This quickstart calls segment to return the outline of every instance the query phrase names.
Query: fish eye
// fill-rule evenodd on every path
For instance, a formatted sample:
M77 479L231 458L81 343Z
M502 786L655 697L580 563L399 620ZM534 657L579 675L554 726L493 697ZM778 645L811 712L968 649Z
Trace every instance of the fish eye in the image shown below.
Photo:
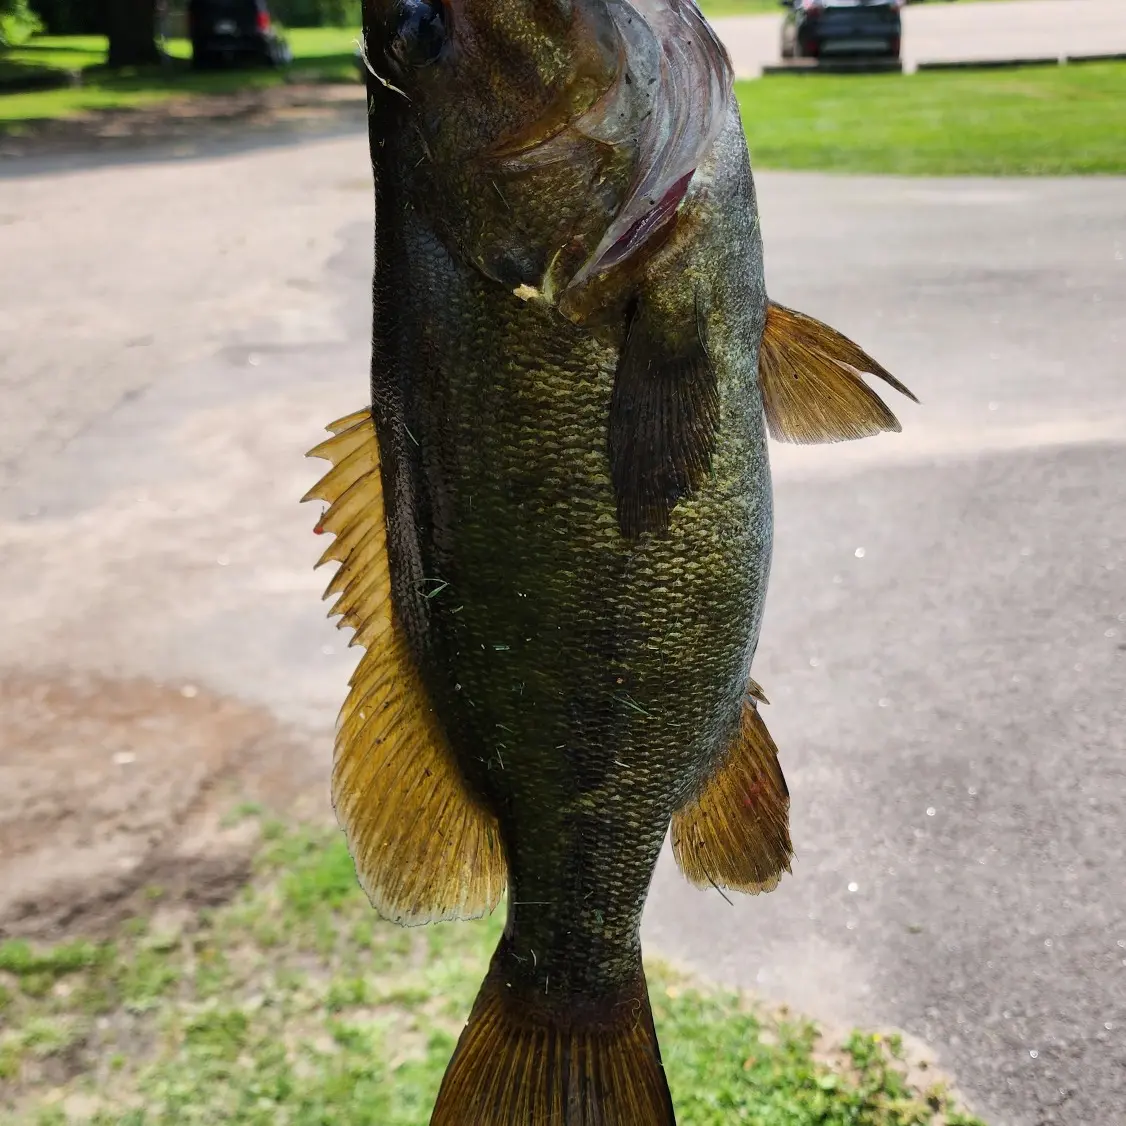
M434 63L440 55L446 40L446 17L441 0L399 0L396 10L398 21L390 51L402 64L421 68Z

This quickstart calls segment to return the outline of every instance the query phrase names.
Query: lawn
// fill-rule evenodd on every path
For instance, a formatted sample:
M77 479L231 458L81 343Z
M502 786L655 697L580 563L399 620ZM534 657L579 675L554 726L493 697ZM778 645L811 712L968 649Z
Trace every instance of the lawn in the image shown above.
M281 831L268 825L257 874L235 903L188 916L163 908L160 888L150 888L151 916L128 921L109 941L74 940L47 949L12 940L0 946L0 1124L27 1126L147 1126L221 1122L237 1126L425 1126L442 1073L501 928L500 918L404 931L378 920L357 888L349 858L337 833ZM808 1021L764 1010L745 998L701 988L663 967L650 965L650 985L680 1126L984 1126L952 1105L941 1086L913 1090L903 1079L898 1040L858 1031L832 1044Z
M709 20L743 15L782 14L782 7L778 0L700 0L700 7Z
M737 91L755 167L927 175L1059 175L1126 172L1126 61L994 70L917 73L912 75L844 75L778 76L738 83ZM290 31L295 64L286 72L263 70L196 74L187 66L188 44L180 39L169 44L175 60L169 67L116 75L100 66L105 42L97 37L40 38L0 59L0 67L31 66L84 70L82 86L0 96L0 131L25 129L29 121L76 115L82 111L148 105L177 95L223 93L290 82L355 81L354 30L326 28ZM765 4L767 0L729 0L743 4Z
M26 122L74 115L89 110L121 109L145 105L187 94L217 94L294 82L354 81L357 77L353 54L357 31L337 28L295 29L287 33L295 60L286 71L264 68L222 72L195 72L189 68L190 44L185 40L170 40L166 46L173 60L168 66L121 72L108 71L103 65L106 40L100 36L38 37L0 57L0 73L11 72L16 68L82 71L82 85L59 89L0 95L0 132Z
M911 75L823 75L770 77L738 84L738 97L755 167L921 175L1060 175L1126 172L1126 62L1110 62L966 72L924 72Z

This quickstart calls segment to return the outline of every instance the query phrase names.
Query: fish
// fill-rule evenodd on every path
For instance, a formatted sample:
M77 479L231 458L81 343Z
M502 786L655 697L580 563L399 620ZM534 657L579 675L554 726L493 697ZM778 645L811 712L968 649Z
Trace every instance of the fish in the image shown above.
M338 566L325 596L362 651L337 726L330 791L361 884L379 914L406 926L485 916L507 895L505 928L436 1096L431 1126L673 1126L675 1119L641 961L640 920L665 837L684 875L698 887L767 893L791 870L790 795L763 713L767 697L752 676L772 556L773 502L767 440L826 443L901 429L866 377L912 393L858 346L826 324L768 299L756 194L727 53L692 0L364 0L363 44L375 210L370 404L328 425L329 436L309 453L331 465L305 498L326 505L315 531L333 536L319 563Z

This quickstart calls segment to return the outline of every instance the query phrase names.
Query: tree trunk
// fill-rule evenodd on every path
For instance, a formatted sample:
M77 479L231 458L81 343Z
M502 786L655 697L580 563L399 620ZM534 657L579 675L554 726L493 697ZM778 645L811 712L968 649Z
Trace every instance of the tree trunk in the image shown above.
M108 66L114 67L141 66L160 62L160 54L156 42L156 0L108 0L106 7L106 19L109 42Z

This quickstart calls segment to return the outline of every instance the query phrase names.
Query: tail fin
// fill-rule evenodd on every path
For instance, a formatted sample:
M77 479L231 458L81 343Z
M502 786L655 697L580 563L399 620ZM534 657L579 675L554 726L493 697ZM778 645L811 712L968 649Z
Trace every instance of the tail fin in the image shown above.
M643 970L630 991L596 1004L586 1002L569 1009L557 996L549 1006L538 1003L545 999L511 988L503 939L445 1074L431 1120L431 1126L675 1126L675 1117L661 1059Z

